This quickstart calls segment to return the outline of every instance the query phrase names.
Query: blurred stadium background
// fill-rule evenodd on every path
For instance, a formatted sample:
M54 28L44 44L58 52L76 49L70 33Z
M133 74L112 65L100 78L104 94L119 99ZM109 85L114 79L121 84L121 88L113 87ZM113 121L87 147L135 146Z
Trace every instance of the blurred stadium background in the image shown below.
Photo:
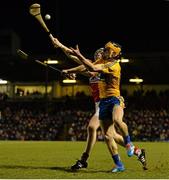
M146 1L140 1L136 3L119 1L115 2L105 1L101 3L96 3L89 1L69 1L65 0L45 1L30 1L18 0L17 2L11 1L3 1L0 10L0 15L2 19L0 26L0 116L0 140L34 140L57 141L86 141L86 130L88 122L94 111L94 106L88 85L88 79L82 75L78 75L75 83L63 84L63 77L58 73L35 63L24 61L17 56L16 50L21 49L33 56L42 61L49 59L58 61L58 64L52 65L57 68L62 69L76 66L77 64L70 60L58 49L54 49L47 35L33 17L29 16L28 9L31 4L36 2L41 4L43 17L47 13L51 15L51 20L46 22L52 33L68 46L74 46L78 43L84 55L89 58L93 58L94 51L102 46L106 41L113 40L122 45L123 53L123 60L130 60L125 63L121 63L122 68L121 93L125 98L126 106L124 120L128 125L131 136L134 141L156 141L169 142L169 38L168 34L169 30L169 1L159 1L151 3ZM131 79L143 79L141 83L135 83L128 81ZM98 140L103 141L100 129L98 131Z
M122 69L122 77L121 84L122 94L126 101L125 120L129 125L132 137L137 140L147 141L158 140L169 140L169 70L169 55L168 34L169 25L166 23L169 17L167 10L169 7L167 0L152 4L150 3L145 7L143 2L138 6L133 3L125 4L105 2L104 4L99 4L84 2L80 5L78 2L56 1L47 2L41 1L35 1L25 2L20 0L16 3L12 2L10 8L7 1L4 1L0 12L3 19L1 24L0 39L0 79L8 81L7 82L1 81L0 89L1 97L1 134L0 139L6 139L45 140L62 140L66 139L82 140L86 140L86 128L88 121L94 110L87 78L81 75L77 75L77 82L74 84L67 84L63 83L63 77L58 73L33 62L25 61L18 57L16 53L16 49L21 49L33 56L42 61L49 59L53 59L58 60L58 64L52 66L60 69L72 67L78 65L70 60L58 49L54 49L47 35L35 19L29 14L28 10L30 5L35 2L41 4L41 12L43 17L46 13L51 14L51 21L45 21L55 36L56 36L68 46L74 46L78 43L86 57L93 58L94 51L109 40L117 41L122 45L123 53L123 60L130 60L126 63L121 63ZM133 83L128 80L132 78L139 78L144 81L140 83ZM112 16L116 16L116 26L109 25ZM79 21L77 26L73 19L78 15ZM96 12L96 8L102 12L102 16ZM115 8L111 9L110 5L121 8L120 10ZM108 29L101 24L109 24ZM135 13L136 19L132 18ZM150 14L150 7L153 7ZM160 27L156 25L160 22Z

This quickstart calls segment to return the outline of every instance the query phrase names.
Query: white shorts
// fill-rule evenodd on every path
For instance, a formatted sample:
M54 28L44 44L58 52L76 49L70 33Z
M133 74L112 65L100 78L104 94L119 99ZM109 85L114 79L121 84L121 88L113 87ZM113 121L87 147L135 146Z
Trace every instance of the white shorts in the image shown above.
M99 116L99 103L101 102L95 102L95 115L98 116Z

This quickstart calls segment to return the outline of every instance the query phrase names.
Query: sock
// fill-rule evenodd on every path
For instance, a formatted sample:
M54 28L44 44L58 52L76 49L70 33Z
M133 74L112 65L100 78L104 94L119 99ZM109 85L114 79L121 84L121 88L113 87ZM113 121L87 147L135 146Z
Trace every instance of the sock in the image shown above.
M123 165L118 154L112 156L114 163L118 166L122 166Z
M128 135L124 137L125 146L126 145L128 144L131 143L130 136Z
M81 160L85 162L86 162L89 156L88 153L84 152L81 157Z
M141 153L141 149L140 149L137 147L135 147L134 150L134 154L138 157L139 157Z

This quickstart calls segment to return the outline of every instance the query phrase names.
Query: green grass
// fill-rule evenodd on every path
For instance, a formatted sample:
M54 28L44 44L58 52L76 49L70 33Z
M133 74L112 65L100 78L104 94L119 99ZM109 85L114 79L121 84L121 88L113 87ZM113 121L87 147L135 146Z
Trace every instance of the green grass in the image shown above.
M142 170L141 164L136 160L136 157L127 158L126 151L122 148L120 146L119 151L126 168L125 172L112 174L110 171L113 165L111 157L109 154L105 144L102 142L97 142L89 160L89 165L87 169L80 170L79 172L70 172L69 168L80 156L85 146L85 142L43 142L41 141L37 142L33 141L29 142L15 141L0 141L0 179L11 179L9 178L18 179L16 178L25 179L51 179L77 179L81 178L88 179L134 179L146 179L150 178L157 179L155 178L162 179L169 178L169 143L156 143L158 142L150 143L151 142L143 143L134 143L137 145L146 149L147 154L148 164L149 170L146 171Z

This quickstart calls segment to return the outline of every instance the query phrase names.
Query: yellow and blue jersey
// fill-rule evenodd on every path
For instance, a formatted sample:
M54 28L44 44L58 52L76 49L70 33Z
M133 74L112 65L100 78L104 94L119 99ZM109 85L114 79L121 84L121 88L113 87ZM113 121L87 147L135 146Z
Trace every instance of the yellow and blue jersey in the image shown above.
M119 62L116 62L115 64L109 67L104 68L102 73L100 73L100 81L98 83L99 91L99 95L100 99L109 97L113 96L117 97L120 96L120 84L121 72L121 68ZM107 64L108 66L108 63ZM105 64L104 65L105 67Z

